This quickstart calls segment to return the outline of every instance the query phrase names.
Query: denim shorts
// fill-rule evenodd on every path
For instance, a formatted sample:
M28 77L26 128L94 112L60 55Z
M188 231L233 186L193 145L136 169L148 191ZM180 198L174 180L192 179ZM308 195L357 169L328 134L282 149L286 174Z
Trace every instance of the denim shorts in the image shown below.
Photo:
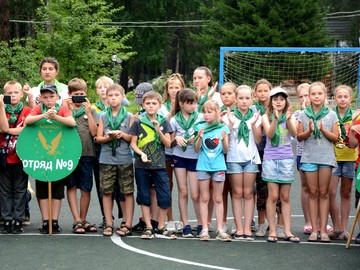
M227 162L227 174L247 173L255 173L259 172L257 164L250 162L252 161L248 161L246 162Z
M300 159L301 161L301 156L297 156L296 158L297 170L299 171L301 166Z
M333 168L332 175L335 176L343 176L349 178L354 178L355 176L355 162L353 161L338 161L337 163L337 167L335 168Z
M168 176L168 173L166 169L153 169L135 168L135 176L137 187L137 195L136 200L139 205L151 206L150 189L153 183L156 193L157 203L160 208L165 209L169 208L171 206L170 189L170 184Z
M305 172L314 172L321 168L328 168L332 167L330 165L326 165L313 163L302 163L301 166L301 170Z
M202 180L206 180L210 179L216 182L225 182L225 173L224 171L210 172L201 171L197 171L197 178L200 182Z
M286 158L288 159L270 160L263 160L262 167L262 178L266 181L277 182L282 183L280 182L288 183L293 181L294 179L294 162L293 158Z
M184 158L182 157L176 156L174 155L172 159L172 166L175 168L184 168L188 171L196 171L197 159Z
M91 192L93 185L93 167L94 157L90 156L81 156L78 164L74 171L67 177L66 178L66 186L70 188L75 186L79 189L86 192Z

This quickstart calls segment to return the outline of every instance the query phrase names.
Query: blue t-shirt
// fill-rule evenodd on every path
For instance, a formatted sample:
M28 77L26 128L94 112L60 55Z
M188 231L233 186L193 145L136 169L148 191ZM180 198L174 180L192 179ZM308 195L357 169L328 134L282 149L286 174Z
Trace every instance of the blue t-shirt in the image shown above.
M222 144L222 131L225 130L226 134L230 134L229 128L225 125L221 126L223 127L204 133L202 140L199 156L196 168L197 171L213 172L222 171L226 171L226 164ZM199 130L207 125L205 124L199 126Z

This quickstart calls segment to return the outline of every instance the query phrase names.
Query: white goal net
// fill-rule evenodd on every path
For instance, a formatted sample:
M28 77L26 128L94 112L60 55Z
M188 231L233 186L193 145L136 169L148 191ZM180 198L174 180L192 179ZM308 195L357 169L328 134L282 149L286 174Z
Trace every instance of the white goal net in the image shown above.
M298 85L305 82L309 83L317 81L322 81L327 87L330 97L337 85L344 84L349 85L354 91L359 92L359 80L360 74L359 70L360 52L360 48L258 48L222 47L220 50L220 65L219 80L220 86L226 82L234 82L236 85L245 84L253 87L257 80L264 78L271 82L273 86L280 85L286 89L291 94L295 94L295 90Z

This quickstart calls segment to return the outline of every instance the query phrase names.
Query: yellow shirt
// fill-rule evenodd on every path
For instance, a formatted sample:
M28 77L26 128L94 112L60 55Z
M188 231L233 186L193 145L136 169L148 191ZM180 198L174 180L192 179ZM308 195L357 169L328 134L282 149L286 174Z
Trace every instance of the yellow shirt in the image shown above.
M358 149L357 147L353 149L346 146L343 148L342 149L335 147L335 144L334 146L336 161L356 161L356 160L358 156ZM344 141L345 145L348 145L349 141L349 131L352 124L352 120L349 120L344 124L347 135L346 139Z

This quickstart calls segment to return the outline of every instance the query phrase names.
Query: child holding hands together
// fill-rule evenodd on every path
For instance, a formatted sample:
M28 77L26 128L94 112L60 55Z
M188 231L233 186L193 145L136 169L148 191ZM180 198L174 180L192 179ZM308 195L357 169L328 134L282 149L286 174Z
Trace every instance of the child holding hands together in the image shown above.
M299 243L299 238L293 235L290 230L291 224L291 218L290 193L291 185L294 180L294 167L291 137L296 137L296 128L295 119L292 115L291 107L287 99L288 95L286 91L280 87L276 87L270 91L270 103L266 113L262 118L263 127L266 134L266 143L264 153L262 168L262 179L267 182L268 188L268 198L266 204L266 212L269 223L269 234L267 241L273 243L277 242L275 219L276 204L279 197L281 201L281 208L284 220L285 236L284 240L295 243Z

